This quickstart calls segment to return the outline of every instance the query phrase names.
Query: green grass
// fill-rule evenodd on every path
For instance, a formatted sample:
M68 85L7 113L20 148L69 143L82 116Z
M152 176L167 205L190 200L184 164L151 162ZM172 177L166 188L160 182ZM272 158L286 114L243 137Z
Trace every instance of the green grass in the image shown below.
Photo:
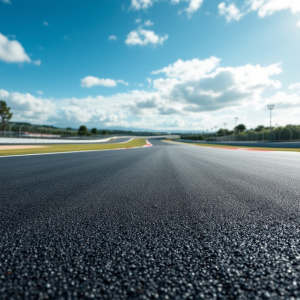
M212 144L196 143L189 143L174 141L167 141L170 142L181 143L191 145L203 147L225 148L228 149L228 148L232 149L236 149L240 148L258 150L279 151L285 151L296 152L300 152L300 149L298 148L277 148L261 147L243 146L236 146L223 144L221 145Z
M77 144L49 145L45 145L45 148L22 149L4 150L0 150L0 156L21 155L29 154L50 153L66 152L79 151L102 150L114 149L132 147L140 147L146 145L146 138L139 138L138 139L134 139L126 143L104 144Z

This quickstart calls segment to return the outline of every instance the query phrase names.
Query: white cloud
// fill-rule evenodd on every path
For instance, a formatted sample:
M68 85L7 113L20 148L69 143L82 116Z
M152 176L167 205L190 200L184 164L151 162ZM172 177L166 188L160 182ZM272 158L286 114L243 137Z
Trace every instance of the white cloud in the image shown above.
M48 26L49 26L49 23L45 21L44 20L43 25Z
M198 10L201 6L204 0L185 0L183 1L187 1L189 2L189 6L183 11L185 11L190 15ZM171 0L172 3L178 3L184 0ZM181 10L180 13L182 12Z
M36 65L39 66L41 65L41 60L32 61L34 62L32 63Z
M20 43L19 42L15 40L11 41L5 36L0 33L0 60L10 63L16 63L31 62L31 60Z
M121 83L127 86L128 86L128 83L123 80L118 80L115 82L120 83Z
M208 59L203 60L195 59L189 61L185 61L179 60L173 64L169 66L157 71L153 71L152 74L165 73L168 77L181 79L182 80L198 80L206 74L210 72L218 66L220 62L220 59L215 57L211 57Z
M141 21L141 19L137 19L136 18L135 23L139 24Z
M300 83L297 83L289 85L288 89L291 90L300 90Z
M155 79L148 78L147 80L151 88L146 90L133 90L108 96L101 96L81 98L54 99L43 99L29 94L11 93L0 89L0 99L4 99L12 109L14 113L14 121L26 121L38 124L60 124L65 127L70 126L76 127L85 124L90 127L97 125L102 127L109 126L162 129L209 128L231 118L234 127L234 116L238 113L249 127L250 122L246 122L250 117L253 123L263 123L267 113L266 104L271 102L276 104L276 113L289 107L293 107L293 119L284 110L283 119L290 123L298 120L300 99L299 93L291 91L300 85L294 84L290 86L291 93L277 92L274 96L263 98L263 92L281 88L281 83L274 77L282 72L280 63L265 66L248 64L236 67L221 66L221 59L214 57L206 59L179 60L153 73L161 76ZM127 84L122 80L104 79L89 76L81 80L81 86L90 87L96 85L115 86L119 83ZM41 91L37 92L42 95Z
M152 79L151 78L147 78L148 86L148 88L150 88L152 84Z
M118 38L114 35L110 35L112 36L109 36L108 40L111 40L116 41L117 39Z
M38 90L37 93L41 95L43 95L43 91Z
M2 0L0 1L6 4L11 4L11 1L9 0Z
M237 9L234 3L232 3L227 6L225 6L227 5L223 2L219 4L218 7L220 15L224 15L225 16L227 21L229 22L232 20L240 20L240 18L244 15L239 11L241 10Z
M249 13L253 11L257 11L259 17L263 18L271 15L278 11L290 9L293 14L300 12L300 0L245 0L242 7L242 12L237 8L233 2L227 6L224 2L219 5L219 13L226 16L227 21L234 20L238 20L245 14Z
M11 108L14 114L14 120L23 121L28 120L26 121L35 122L46 121L53 113L55 108L55 104L51 100L38 98L32 95L27 93L23 94L16 92L10 93L4 90L0 90L0 98L7 102Z
M281 83L277 80L272 79L271 76L280 74L282 70L279 63L265 67L258 65L246 65L239 67L219 67L220 59L212 56L211 58L204 60L195 59L188 61L179 60L173 64L158 71L154 71L153 74L164 73L168 78L160 78L153 81L153 87L156 92L149 92L147 100L145 100L145 94L136 102L130 103L128 107L131 112L140 116L147 115L180 115L182 118L208 112L217 112L229 108L240 107L249 103L255 103L261 99L261 94L268 89L280 89Z
M149 27L150 26L154 25L154 23L149 20L147 20L144 24L144 25Z
M136 10L145 9L146 9L152 6L155 1L158 1L156 0L132 0L131 3L131 7Z
M274 12L282 10L289 9L291 10L293 14L300 12L300 1L296 0L248 0L249 3L251 7L251 10L256 11L258 11L258 15L261 17L266 17L264 16L272 15Z
M114 87L119 83L121 83L125 85L128 85L128 83L122 80L105 79L101 79L96 77L90 76L84 77L86 78L81 79L81 86L84 87L91 88L89 87L98 86Z
M139 29L131 31L127 36L127 38L124 42L128 45L139 45L143 46L149 44L163 44L164 41L168 39L168 35L162 36L161 37L152 31L143 29L140 27Z
M298 23L297 21L297 26L300 27L300 20Z
M173 4L177 4L181 2L188 2L188 7L178 13L182 13L184 11L188 13L189 15L193 13L198 10L201 6L204 0L169 0L169 2ZM152 6L155 2L158 2L162 0L131 0L131 8L137 10L145 9L143 10L145 10Z

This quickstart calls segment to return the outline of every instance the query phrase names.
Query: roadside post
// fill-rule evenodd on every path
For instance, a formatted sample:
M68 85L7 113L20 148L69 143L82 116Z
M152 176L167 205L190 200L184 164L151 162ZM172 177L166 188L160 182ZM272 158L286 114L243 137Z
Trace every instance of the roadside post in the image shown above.
M269 135L269 139L270 143L272 138L271 137L271 132L272 126L271 128L272 124L271 126L272 122L272 110L274 109L275 105L268 105L268 109L270 110L270 124Z

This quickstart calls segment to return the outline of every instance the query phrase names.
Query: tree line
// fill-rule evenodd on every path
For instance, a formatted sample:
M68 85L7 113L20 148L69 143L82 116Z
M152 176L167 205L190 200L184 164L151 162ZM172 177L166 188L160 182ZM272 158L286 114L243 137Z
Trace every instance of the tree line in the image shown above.
M218 131L214 132L190 133L185 133L180 135L181 139L192 140L211 140L214 138L220 138L226 136L237 136L241 138L241 139L245 139L246 137L250 140L256 140L261 141L270 139L274 141L279 140L287 140L285 141L294 140L300 140L300 125L291 125L291 124L284 126L277 126L271 128L263 125L259 125L255 128L247 129L244 124L240 124L232 130L224 129L219 129Z

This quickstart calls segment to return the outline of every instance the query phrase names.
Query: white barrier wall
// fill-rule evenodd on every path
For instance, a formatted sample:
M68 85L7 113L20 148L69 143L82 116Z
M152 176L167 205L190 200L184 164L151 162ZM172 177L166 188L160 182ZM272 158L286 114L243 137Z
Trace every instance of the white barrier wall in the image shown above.
M110 140L111 138L96 140L78 140L50 139L45 139L25 138L0 138L0 144L35 144L35 143L39 144L43 143L52 144L63 144L74 143L78 144L85 143L90 143L88 144L95 143L106 142Z

